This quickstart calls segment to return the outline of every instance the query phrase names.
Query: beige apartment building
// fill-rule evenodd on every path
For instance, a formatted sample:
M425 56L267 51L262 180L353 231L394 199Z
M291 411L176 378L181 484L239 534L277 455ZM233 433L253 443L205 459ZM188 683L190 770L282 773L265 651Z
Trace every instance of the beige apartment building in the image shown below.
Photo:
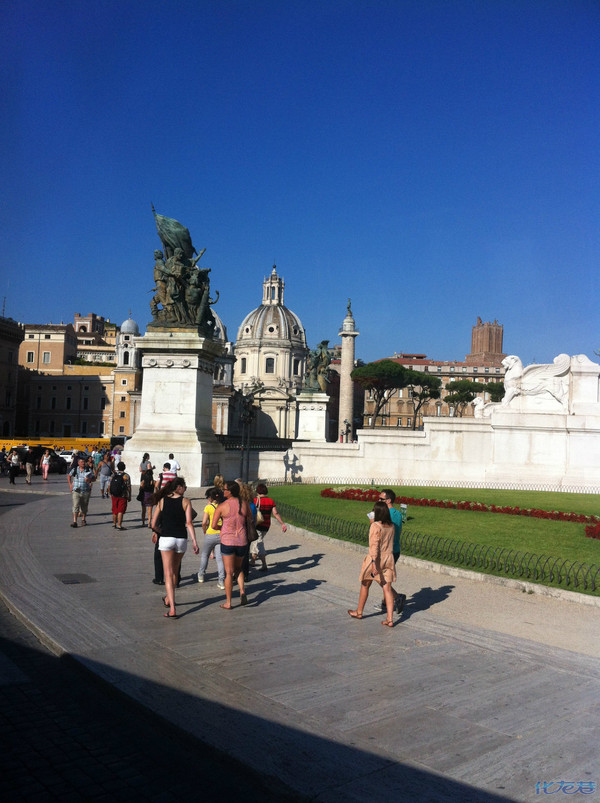
M98 320L98 316L88 316L85 320L76 314L75 321L78 331L71 325L24 325L24 341L19 350L19 412L16 418L16 435L46 437L54 440L69 437L109 438L115 436L130 437L134 432L141 388L141 372L134 342L139 330L136 323L129 318L118 330L112 355L113 365L102 365L78 356L79 339L90 335L88 319ZM91 335L97 335L99 331L92 329Z
M15 431L18 391L18 364L19 348L24 336L24 331L20 324L11 319L0 316L0 433L3 437L12 436Z
M464 379L483 384L503 381L505 370L502 361L506 355L502 352L503 342L503 326L496 321L484 323L479 317L477 323L472 329L471 352L466 356L464 361L442 361L430 359L425 354L413 354L397 353L387 358L407 368L439 377L442 381L440 399L425 402L418 413L416 428L422 427L424 416L454 416L455 410L443 400L449 393L446 386L451 382ZM378 415L375 423L375 427L394 427L413 428L415 412L411 388L405 388L395 391ZM365 391L364 427L372 427L374 403L372 392ZM462 416L473 416L473 407L468 405ZM482 389L482 399L489 402L489 394Z

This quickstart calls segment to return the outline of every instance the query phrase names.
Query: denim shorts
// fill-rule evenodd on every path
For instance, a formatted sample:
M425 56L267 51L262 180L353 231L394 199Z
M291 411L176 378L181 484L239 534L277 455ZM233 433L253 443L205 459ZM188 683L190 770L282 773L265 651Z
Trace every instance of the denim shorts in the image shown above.
M241 546L237 546L231 545L221 544L221 556L234 555L239 558L243 558L246 556L248 549L248 544Z

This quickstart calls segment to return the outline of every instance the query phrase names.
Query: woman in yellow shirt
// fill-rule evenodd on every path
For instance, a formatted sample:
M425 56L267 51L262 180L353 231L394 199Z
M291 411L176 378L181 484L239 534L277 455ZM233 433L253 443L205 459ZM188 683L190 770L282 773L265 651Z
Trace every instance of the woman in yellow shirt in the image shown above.
M223 591L224 587L225 570L221 553L220 534L220 530L212 527L212 518L217 506L223 501L223 495L220 489L214 487L207 490L206 495L208 501L203 513L202 527L204 534L204 538L201 555L200 566L197 576L197 582L203 583L210 553L214 550L215 557L217 562L218 576L217 587Z

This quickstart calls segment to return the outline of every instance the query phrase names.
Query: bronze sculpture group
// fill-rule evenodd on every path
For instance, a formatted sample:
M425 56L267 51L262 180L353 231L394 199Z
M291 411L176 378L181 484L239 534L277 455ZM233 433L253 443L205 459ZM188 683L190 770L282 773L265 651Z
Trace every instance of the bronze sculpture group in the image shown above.
M214 300L210 299L209 269L198 269L197 264L206 249L198 254L192 244L189 230L177 221L157 214L153 208L157 229L164 251L156 249L154 253L154 294L150 303L153 325L160 326L193 327L205 335L213 335L215 322L210 308L218 299L218 291Z

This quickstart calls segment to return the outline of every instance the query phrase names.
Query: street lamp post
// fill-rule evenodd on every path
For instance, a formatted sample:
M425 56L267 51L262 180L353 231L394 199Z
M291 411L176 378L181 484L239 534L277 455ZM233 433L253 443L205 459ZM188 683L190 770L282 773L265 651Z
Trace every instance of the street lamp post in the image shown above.
M249 471L250 441L250 436L251 426L256 414L256 410L254 406L255 396L264 386L262 383L257 383L246 393L239 391L241 406L240 419L242 426L242 438L240 458L240 471L239 476L246 482L248 481Z

